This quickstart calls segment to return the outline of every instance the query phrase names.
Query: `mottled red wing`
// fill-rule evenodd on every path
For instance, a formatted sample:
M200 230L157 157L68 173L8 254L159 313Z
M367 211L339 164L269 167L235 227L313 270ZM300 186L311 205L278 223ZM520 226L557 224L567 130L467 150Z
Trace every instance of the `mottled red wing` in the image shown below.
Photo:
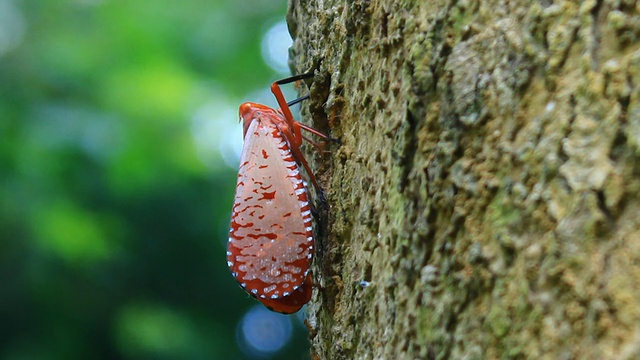
M260 113L249 123L246 133L237 182L227 253L228 264L232 273L243 288L255 297L262 299L277 299L291 295L307 278L313 252L312 222L306 189L300 175L298 166L294 160L288 145L274 122L285 121L272 110L272 113Z
M299 311L302 307L304 305L310 301L312 293L311 274L309 274L303 284L289 295L288 296L276 299L266 299L258 298L259 301L268 308L273 311L285 314L291 314Z

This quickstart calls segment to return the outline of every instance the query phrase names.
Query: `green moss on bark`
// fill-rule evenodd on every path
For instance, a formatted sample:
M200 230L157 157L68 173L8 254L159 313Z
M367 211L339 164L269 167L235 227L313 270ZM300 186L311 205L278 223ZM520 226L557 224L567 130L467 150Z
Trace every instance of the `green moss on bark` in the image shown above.
M341 139L341 144L330 146L328 154L316 154L315 166L327 191L329 203L314 269L318 285L308 312L317 333L312 339L312 352L325 359L380 358L630 358L639 353L637 324L640 319L640 272L636 269L640 254L639 186L640 102L640 47L637 42L637 8L615 1L566 1L530 4L526 1L329 1L317 2L292 1L288 18L295 40L290 59L296 72L317 69L305 117L316 127Z

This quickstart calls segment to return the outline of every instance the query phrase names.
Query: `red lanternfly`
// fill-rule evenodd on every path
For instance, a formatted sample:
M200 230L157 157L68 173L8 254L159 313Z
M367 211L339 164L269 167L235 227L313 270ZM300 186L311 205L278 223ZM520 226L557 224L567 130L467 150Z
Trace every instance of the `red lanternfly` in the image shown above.
M240 163L227 248L227 263L232 273L243 289L273 311L288 314L296 312L311 299L311 284L310 267L314 251L311 208L299 164L304 167L311 181L322 198L322 193L300 149L303 139L315 144L301 134L301 128L326 139L330 137L293 119L289 106L307 97L287 103L280 89L280 85L311 77L312 72L278 81L272 84L271 89L281 109L275 110L266 106L249 102L242 104L239 111L243 122L244 142Z

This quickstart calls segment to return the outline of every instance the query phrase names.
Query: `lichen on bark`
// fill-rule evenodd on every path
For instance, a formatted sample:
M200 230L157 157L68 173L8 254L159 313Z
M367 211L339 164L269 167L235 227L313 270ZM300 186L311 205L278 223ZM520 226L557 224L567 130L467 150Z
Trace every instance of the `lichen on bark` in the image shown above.
M290 53L292 70L301 73L315 68L310 102L303 112L308 122L340 139L340 144L327 147L330 153L311 155L328 195L329 210L323 217L314 269L317 288L308 310L313 354L325 359L518 358L633 358L640 355L640 199L640 40L640 5L635 1L458 1L328 0L311 2L290 0L288 23L295 41Z

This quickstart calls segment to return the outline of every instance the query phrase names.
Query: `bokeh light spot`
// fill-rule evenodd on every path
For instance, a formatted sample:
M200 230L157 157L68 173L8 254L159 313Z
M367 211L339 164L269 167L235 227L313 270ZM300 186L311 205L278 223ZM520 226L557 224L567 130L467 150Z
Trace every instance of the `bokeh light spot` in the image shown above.
M266 357L278 351L286 345L291 337L292 329L292 325L289 317L269 311L261 305L256 305L246 313L239 324L238 333L238 341L242 346L242 348L248 355L256 357Z
M38 236L37 245L45 251L50 251L71 264L78 265L90 264L95 261L104 260L112 255L115 245L112 241L112 230L109 226L109 220L99 214L93 214L85 209L80 208L75 204L65 200L48 203L47 207L42 207L34 227Z
M287 28L286 22L282 21L277 23L267 31L262 40L262 55L266 63L274 70L284 74L289 73L288 60L288 49L293 43Z
M115 327L119 350L123 353L133 357L138 357L151 355L159 357L166 356L177 357L190 355L191 349L198 339L197 332L193 325L187 317L169 308L151 304L143 303L141 304L133 304L123 307L116 320Z
M230 107L230 102L218 95L218 100L213 100L203 105L197 109L192 116L192 122L191 131L195 142L198 155L203 163L208 166L215 168L219 163L220 156L224 163L231 168L237 169L243 144L242 133L242 128L238 121L238 111L236 107Z
M0 0L0 57L14 48L22 42L25 30L25 21L23 15L19 9L15 6L11 0Z

